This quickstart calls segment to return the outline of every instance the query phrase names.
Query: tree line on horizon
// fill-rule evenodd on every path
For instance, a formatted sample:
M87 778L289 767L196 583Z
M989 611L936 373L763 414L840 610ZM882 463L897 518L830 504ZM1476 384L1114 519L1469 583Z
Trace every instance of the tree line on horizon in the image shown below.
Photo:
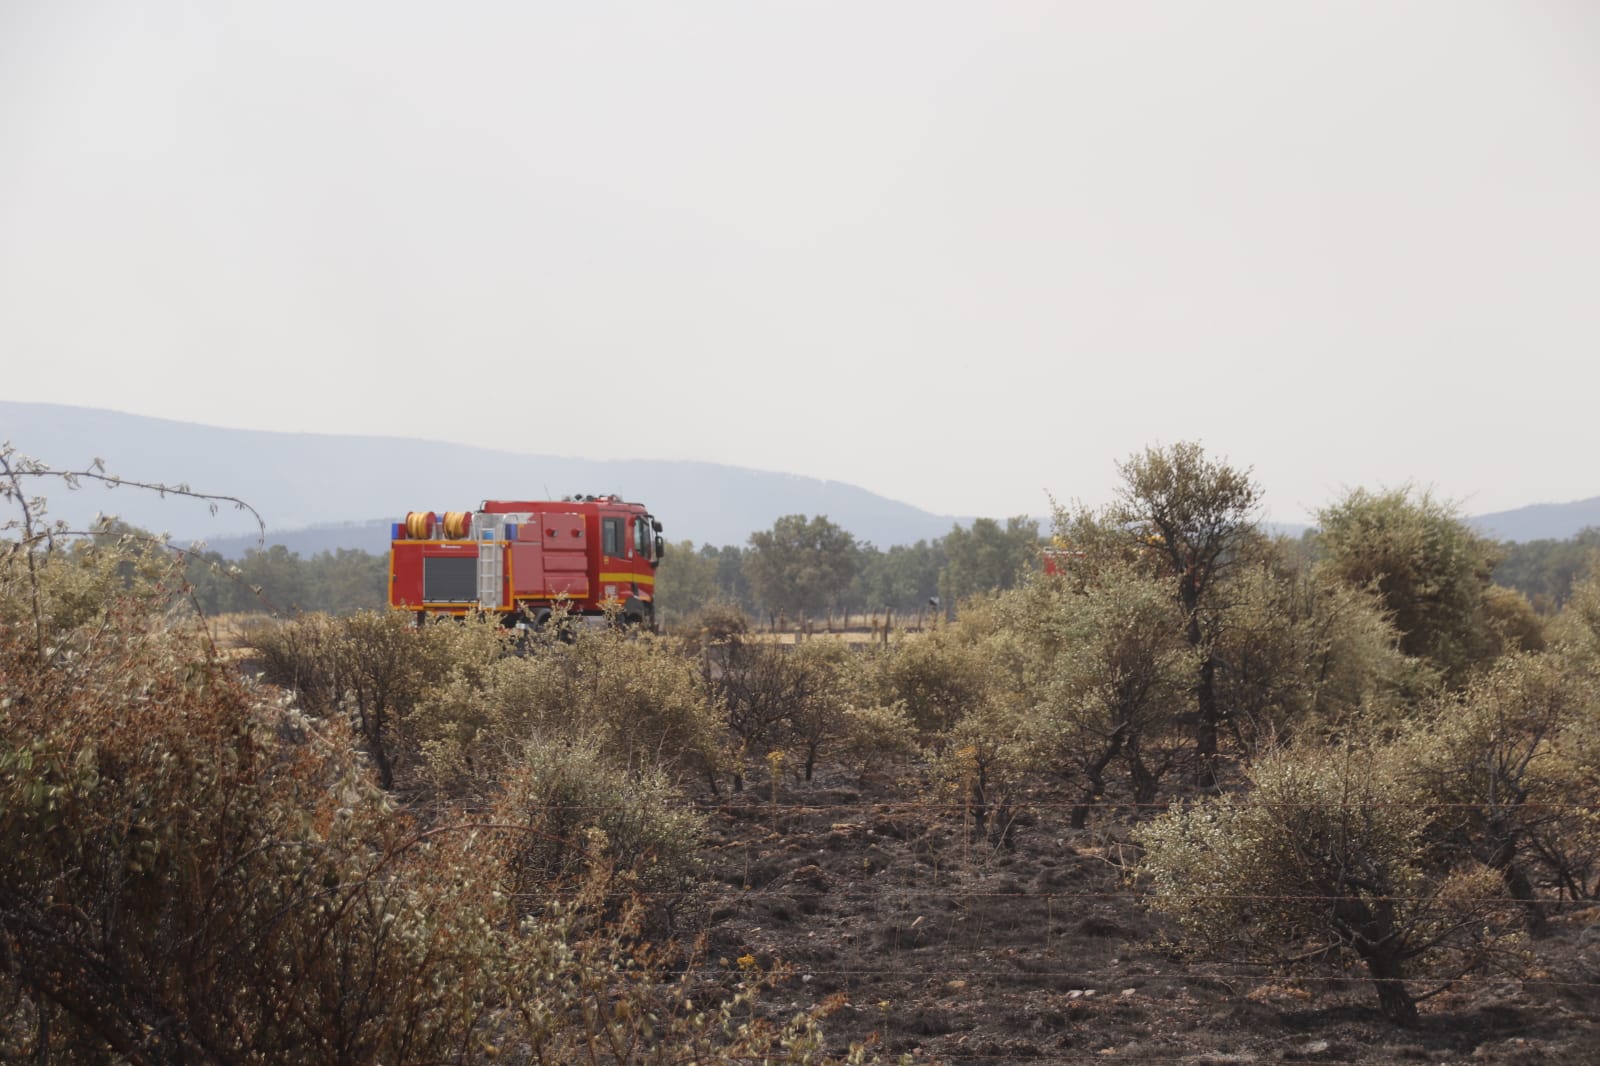
M657 574L657 607L667 619L682 619L713 605L736 608L754 616L783 616L798 621L829 611L913 613L935 601L952 604L975 593L1012 587L1021 575L1038 566L1042 541L1037 521L1020 517L999 521L982 517L935 540L881 549L858 540L825 516L792 515L779 518L771 529L754 533L745 545L697 546L686 540L669 545ZM280 545L248 551L235 562L210 549L189 553L188 572L197 603L206 614L319 612L341 614L384 607L388 575L388 556L352 549L319 552L306 559Z
M883 548L857 539L826 516L786 515L742 545L716 545L679 541L670 545L657 575L658 615L670 626L713 607L730 608L769 622L780 617L795 624L828 614L881 615L903 622L922 613L947 612L974 594L1008 589L1042 566L1042 553L1051 543L1034 519L1018 516L1003 521L982 517L939 538ZM206 614L322 612L339 615L386 606L387 556L354 549L318 552L306 558L277 544L230 560L212 550L189 553L187 571L197 603ZM1548 539L1521 543L1483 541L1493 584L1522 594L1540 617L1557 614L1600 545L1600 528L1588 528L1565 540ZM1322 530L1315 526L1297 538L1283 538L1287 549L1316 554ZM1427 505L1460 522L1455 508L1427 497Z

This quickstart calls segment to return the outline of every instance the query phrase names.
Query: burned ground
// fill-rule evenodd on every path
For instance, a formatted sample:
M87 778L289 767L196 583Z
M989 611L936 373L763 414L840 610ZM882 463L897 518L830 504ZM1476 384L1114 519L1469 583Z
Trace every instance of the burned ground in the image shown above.
M1425 1002L1420 1026L1400 1029L1380 1017L1370 985L1357 973L1318 968L1278 973L1224 959L1192 960L1171 949L1162 920L1142 906L1123 864L1133 856L1127 811L1098 810L1085 830L1070 829L1070 796L1041 789L1022 798L1004 841L966 810L927 793L916 777L866 779L828 770L810 784L784 780L775 793L757 777L750 791L701 799L712 826L704 855L710 885L697 923L707 931L707 961L714 968L786 968L769 1001L778 1012L835 1004L824 1025L832 1048L869 1040L886 1058L987 1066L1027 1062L1252 1063L1523 1063L1600 1061L1600 933L1589 933L1600 912L1571 907L1527 945L1529 962L1519 976L1473 976Z

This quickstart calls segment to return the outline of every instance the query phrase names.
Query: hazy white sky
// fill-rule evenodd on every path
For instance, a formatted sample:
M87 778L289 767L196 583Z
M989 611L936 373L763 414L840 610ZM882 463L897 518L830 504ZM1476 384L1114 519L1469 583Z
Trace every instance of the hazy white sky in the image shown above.
M1053 496L1102 503L1115 483L1114 462L1147 445L1192 440L1257 474L1272 519L1297 522L1350 486L1427 485L1474 513L1600 495L1600 5L1584 0L1149 3L887 2L458 3L0 0L0 387L6 399L70 403L231 427L427 437L544 454L706 460L851 482L942 514L1042 514Z

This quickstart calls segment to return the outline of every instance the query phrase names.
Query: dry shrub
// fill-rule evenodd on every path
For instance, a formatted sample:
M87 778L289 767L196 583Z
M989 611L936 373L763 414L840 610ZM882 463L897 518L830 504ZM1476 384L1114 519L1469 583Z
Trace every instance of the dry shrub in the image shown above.
M781 1025L758 1021L753 1000L768 984L701 987L695 968L670 969L681 953L640 943L633 908L600 925L560 903L519 921L509 893L507 857L529 833L444 811L426 828L396 808L346 731L291 708L271 689L246 682L215 654L201 627L172 624L179 586L174 572L35 553L12 544L0 562L0 826L0 1046L8 1058L49 1061L359 1064L466 1063L509 1054L528 1062L826 1061L812 1013ZM651 703L628 695L624 677L580 656L568 684L621 716Z
M744 763L750 757L785 748L795 752L806 780L811 780L821 754L845 734L844 709L855 702L860 672L851 646L836 640L819 640L787 645L747 640L735 635L696 648L707 689L722 711L733 748L732 771L734 790L742 790Z
M416 763L416 739L407 725L423 696L450 678L474 685L488 666L506 655L511 635L491 621L443 622L418 627L408 612L365 612L337 618L315 613L256 630L251 639L264 680L294 693L298 706L313 716L344 719L356 733L379 774L380 784L388 790L396 787L397 776Z
M469 874L472 857L417 840L412 825L391 811L340 730L329 733L240 680L214 656L198 631L162 625L171 597L166 585L136 583L112 591L76 625L35 634L15 625L0 630L0 666L7 683L0 729L0 842L8 858L0 875L0 925L7 946L1 979L33 1004L39 1043L72 1060L113 1052L127 1062L322 1062L418 1061L451 1053L483 1006L485 881ZM42 570L46 589L69 560L52 560Z
M669 928L679 906L686 900L698 875L698 847L704 835L704 819L689 808L660 770L628 770L609 764L593 741L535 740L526 745L521 759L508 771L495 807L495 824L520 826L522 834L512 840L508 858L512 889L519 914L543 913L552 901L565 898L581 885L602 895L600 914L614 914L623 902L637 901L649 916L651 930Z
M921 751L916 741L916 726L901 702L896 704L846 708L844 712L844 734L841 746L848 762L862 775L912 761L920 756Z
M923 739L939 745L939 736L948 732L970 711L982 705L989 695L992 665L970 627L960 624L941 627L921 636L898 640L887 648L868 652L865 682L874 702L889 705L901 703L914 721Z
M428 761L428 773L435 784L451 796L483 802L521 758L530 739L591 744L608 765L638 771L661 771L674 781L686 775L712 777L723 759L719 718L696 665L670 640L612 630L576 631L569 642L538 642L525 655L503 657L479 671L453 671L420 702L407 722Z
M1266 962L1290 968L1314 957L1331 966L1359 962L1366 970L1384 1016L1399 1024L1415 1024L1419 1016L1413 983L1426 978L1446 982L1470 972L1515 965L1519 920L1502 895L1499 874L1473 862L1442 861L1429 838L1427 818L1417 816L1426 799L1408 778L1393 749L1335 751L1308 745L1267 754L1250 767L1250 791L1173 809L1140 827L1135 837L1146 850L1141 872L1148 880L1151 904L1173 917L1190 947L1221 958Z
M690 650L696 653L703 647L733 640L743 640L750 631L752 623L748 616L735 604L723 602L713 602L705 606L674 627L675 632L681 632Z

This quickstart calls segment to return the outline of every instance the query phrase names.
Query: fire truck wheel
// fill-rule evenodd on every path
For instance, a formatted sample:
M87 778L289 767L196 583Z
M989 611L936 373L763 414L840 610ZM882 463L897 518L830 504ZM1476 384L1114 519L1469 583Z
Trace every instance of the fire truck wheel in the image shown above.
M624 603L621 618L621 622L624 628L634 628L638 627L653 629L653 603L631 597Z

